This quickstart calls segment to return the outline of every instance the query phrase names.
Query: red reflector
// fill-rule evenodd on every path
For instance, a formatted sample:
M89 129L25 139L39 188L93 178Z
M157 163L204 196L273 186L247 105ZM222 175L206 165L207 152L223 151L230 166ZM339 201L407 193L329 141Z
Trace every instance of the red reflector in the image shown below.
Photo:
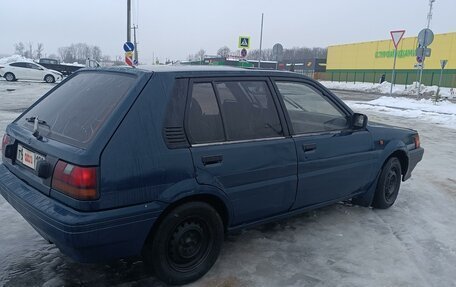
M10 142L10 137L6 134L4 134L2 141L2 150L4 150L7 144L8 145Z
M81 167L67 163L62 161L58 161L54 170L52 182L52 187L57 190L71 197L82 200L92 200L98 198L97 187L97 182L96 167Z
M420 138L418 134L417 134L414 136L415 148L419 148L420 146Z

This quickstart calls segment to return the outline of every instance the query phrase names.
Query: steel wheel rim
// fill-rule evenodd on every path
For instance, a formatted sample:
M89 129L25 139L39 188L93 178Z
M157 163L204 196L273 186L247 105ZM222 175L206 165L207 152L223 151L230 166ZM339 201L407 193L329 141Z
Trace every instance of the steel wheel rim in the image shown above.
M188 272L200 266L207 258L212 248L213 234L204 220L193 218L179 223L174 229L170 235L167 244L166 258L168 262L173 269L179 272Z
M391 168L388 172L386 178L384 188L385 186L385 197L386 201L390 202L396 192L399 181L399 179L396 168Z

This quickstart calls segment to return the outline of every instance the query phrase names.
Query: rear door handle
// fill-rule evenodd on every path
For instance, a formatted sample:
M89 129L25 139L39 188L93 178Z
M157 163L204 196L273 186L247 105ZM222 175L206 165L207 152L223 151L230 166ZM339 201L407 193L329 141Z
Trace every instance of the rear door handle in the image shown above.
M317 147L315 143L311 143L313 144L303 144L303 148L304 152L308 152L316 150Z
M223 159L223 156L221 155L215 155L213 156L204 156L201 158L202 160L203 165L210 165L214 164L221 163Z

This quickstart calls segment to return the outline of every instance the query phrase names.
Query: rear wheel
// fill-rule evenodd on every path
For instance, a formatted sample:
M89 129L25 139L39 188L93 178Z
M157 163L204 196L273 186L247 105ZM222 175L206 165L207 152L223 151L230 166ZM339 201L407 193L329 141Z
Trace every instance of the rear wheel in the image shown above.
M189 202L177 207L165 216L155 231L150 241L145 245L143 254L147 263L152 266L156 276L167 284L186 284L195 281L207 273L216 261L220 252L224 236L223 223L220 216L214 208L208 204L203 202Z
M15 81L16 79L15 75L13 73L7 72L9 73L5 73L4 78L8 81Z
M401 181L401 166L400 162L396 157L392 157L384 164L377 186L372 206L375 208L386 209L393 205L398 195L399 190Z
M55 80L54 76L50 75L46 75L44 79L46 83L54 83L55 81Z

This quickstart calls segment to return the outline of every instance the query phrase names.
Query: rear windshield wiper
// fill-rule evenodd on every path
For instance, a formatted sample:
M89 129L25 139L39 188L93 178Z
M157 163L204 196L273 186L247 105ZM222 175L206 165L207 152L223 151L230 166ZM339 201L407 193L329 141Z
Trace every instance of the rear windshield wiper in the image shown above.
M32 134L36 139L40 140L44 139L43 138L40 134L38 130L38 125L43 125L48 126L47 122L43 120L39 120L38 117L39 116L33 116L25 119L26 121L32 123L33 121L34 125L33 134Z

